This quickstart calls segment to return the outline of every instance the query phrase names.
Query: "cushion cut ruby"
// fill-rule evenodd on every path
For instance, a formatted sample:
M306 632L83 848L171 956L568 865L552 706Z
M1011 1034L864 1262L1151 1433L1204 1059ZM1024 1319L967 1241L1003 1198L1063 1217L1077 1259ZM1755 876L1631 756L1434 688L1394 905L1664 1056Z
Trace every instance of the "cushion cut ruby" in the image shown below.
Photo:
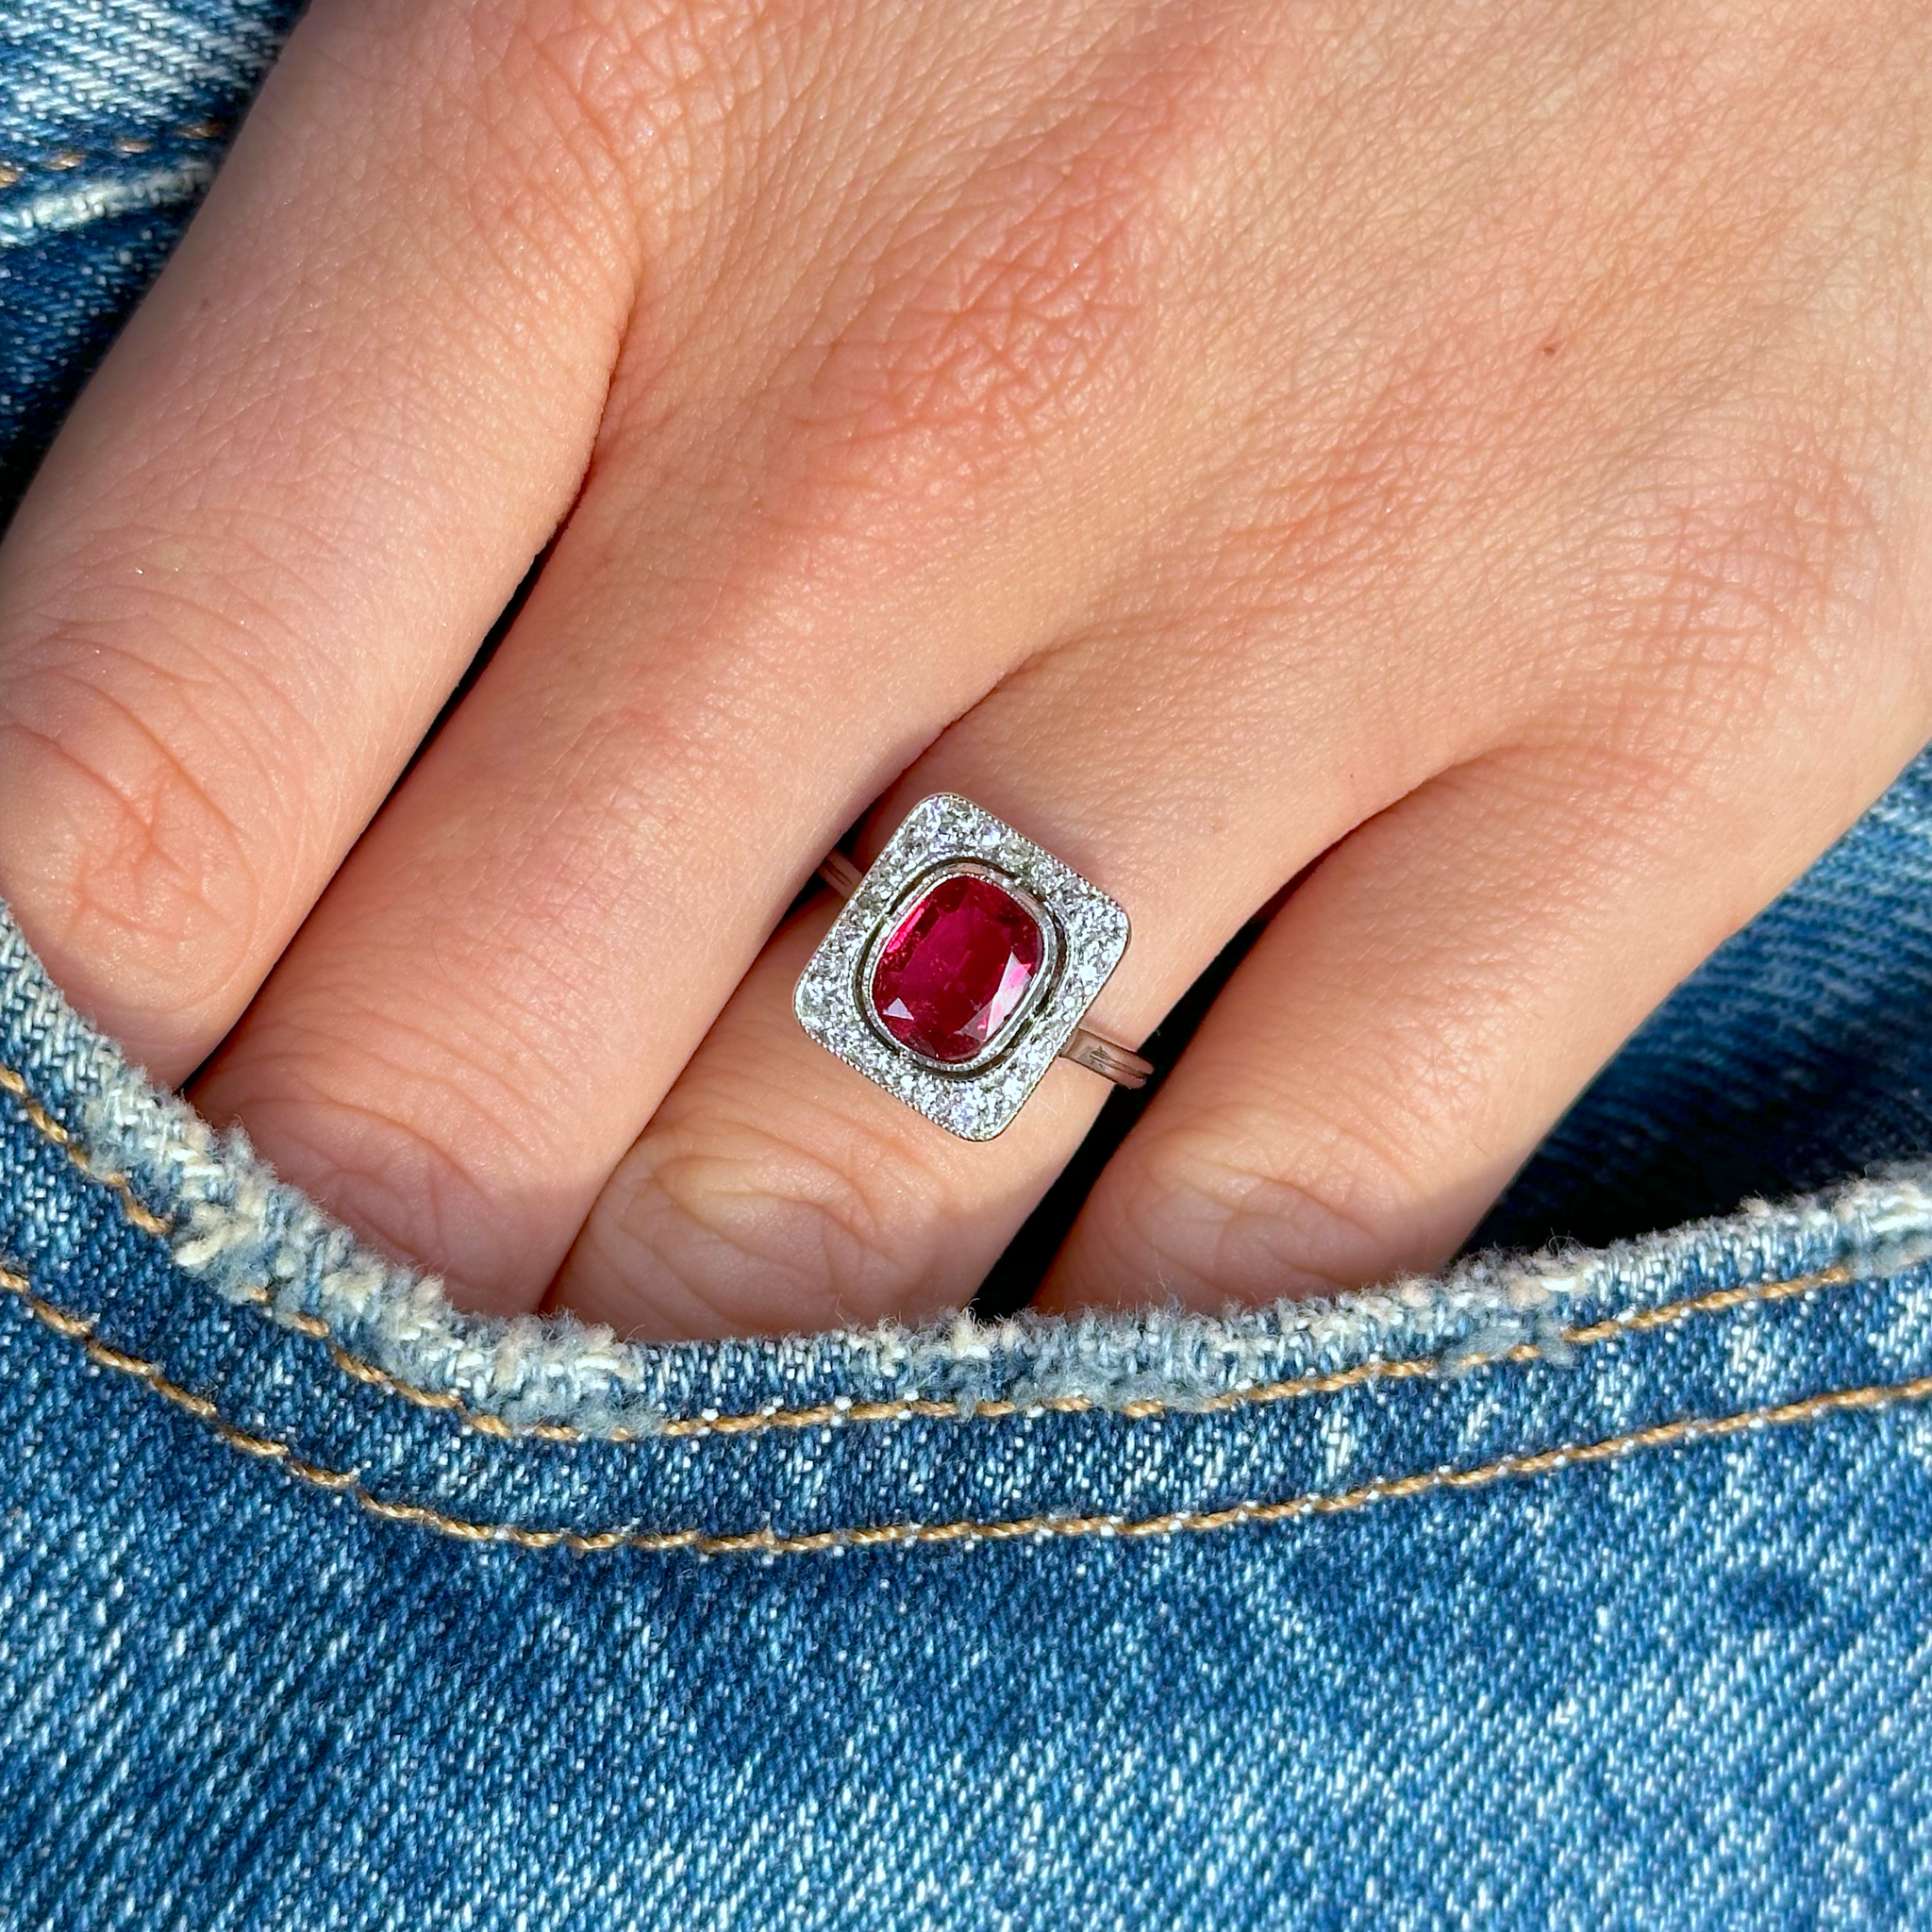
M1044 957L1043 938L1035 917L1019 900L990 879L963 873L941 880L914 905L892 932L879 955L870 988L874 1009L892 1039L930 1059L948 1064L971 1060L996 1038L1020 1005Z

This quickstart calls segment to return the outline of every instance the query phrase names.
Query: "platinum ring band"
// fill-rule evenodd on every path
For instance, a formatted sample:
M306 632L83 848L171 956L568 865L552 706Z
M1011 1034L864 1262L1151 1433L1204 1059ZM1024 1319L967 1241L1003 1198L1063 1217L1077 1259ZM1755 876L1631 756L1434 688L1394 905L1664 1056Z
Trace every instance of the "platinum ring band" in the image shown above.
M1152 1061L1084 1027L1077 1027L1058 1051L1058 1057L1079 1065L1127 1090L1141 1089L1155 1070ZM817 868L817 877L842 900L849 900L865 877L858 866L842 853L835 850Z

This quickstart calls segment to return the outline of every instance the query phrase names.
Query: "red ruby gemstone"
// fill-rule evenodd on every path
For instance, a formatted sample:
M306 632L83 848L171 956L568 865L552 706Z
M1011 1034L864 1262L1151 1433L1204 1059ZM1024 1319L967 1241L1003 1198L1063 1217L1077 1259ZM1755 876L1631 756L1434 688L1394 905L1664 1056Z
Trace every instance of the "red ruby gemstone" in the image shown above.
M999 1034L1023 999L1044 957L1043 938L1034 915L1015 897L991 881L974 874L956 874L938 883L907 913L882 948L871 982L874 1011L895 1041L930 1059L948 1064L973 1059Z

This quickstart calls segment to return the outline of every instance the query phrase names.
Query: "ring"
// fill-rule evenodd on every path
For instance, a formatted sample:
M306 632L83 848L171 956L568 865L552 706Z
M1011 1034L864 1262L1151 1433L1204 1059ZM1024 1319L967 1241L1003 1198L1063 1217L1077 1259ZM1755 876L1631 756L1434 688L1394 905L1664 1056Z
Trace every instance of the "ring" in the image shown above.
M1056 1058L1067 1058L1124 1087L1139 1088L1154 1071L1150 1061L1084 1027L1085 1015L1124 952L1130 935L1127 914L1112 898L1005 823L961 796L941 793L916 804L866 873L835 851L818 874L846 903L797 981L793 1008L807 1034L898 1098L961 1139L988 1141L1008 1125Z

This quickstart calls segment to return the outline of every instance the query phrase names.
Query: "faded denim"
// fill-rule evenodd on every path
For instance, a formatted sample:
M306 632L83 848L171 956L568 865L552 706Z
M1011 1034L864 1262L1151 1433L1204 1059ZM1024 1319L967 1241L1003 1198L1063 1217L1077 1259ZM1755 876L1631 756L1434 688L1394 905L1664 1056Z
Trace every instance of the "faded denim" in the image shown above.
M1217 1322L1158 1314L638 1349L567 1321L477 1322L354 1240L129 1069L70 1011L0 915L0 1926L259 1928L1595 1926L1932 1924L1932 759L1923 760L1807 880L1684 987L1580 1103L1489 1222L1483 1251L1439 1278ZM290 11L257 0L0 0L0 463L16 482L175 232Z

